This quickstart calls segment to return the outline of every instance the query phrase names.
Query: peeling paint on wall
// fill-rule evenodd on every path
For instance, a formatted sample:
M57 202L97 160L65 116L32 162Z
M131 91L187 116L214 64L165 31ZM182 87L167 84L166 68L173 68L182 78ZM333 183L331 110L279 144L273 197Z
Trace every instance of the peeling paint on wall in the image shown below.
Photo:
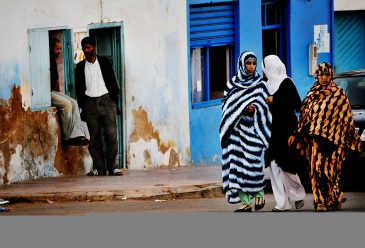
M0 175L4 175L5 171L5 161L4 156L1 150L0 151ZM0 177L0 184L1 186L4 182L2 177Z
M190 158L190 147L187 147L186 150L187 157Z
M35 179L42 177L54 177L62 175L72 175L83 174L90 169L91 164L90 156L86 147L63 147L61 141L61 132L59 126L57 111L54 107L48 110L31 112L33 111L23 109L22 97L20 88L14 85L12 89L10 98L7 103L4 99L0 99L0 184L7 184Z
M153 167L158 166L180 166L180 157L177 151L177 147L175 141L165 141L161 140L159 131L154 128L152 124L148 119L147 113L141 106L137 110L132 110L134 124L134 128L130 136L129 152L128 161L132 169L140 169Z
M122 57L127 67L123 72L123 113L123 130L121 139L123 139L123 159L133 158L129 137L134 129L132 111L142 106L147 113L150 121L159 134L148 142L150 150L136 147L134 156L151 166L173 163L177 164L172 148L178 155L180 165L190 165L190 155L187 156L187 149L190 145L189 118L188 66L187 45L187 22L186 18L187 8L186 0L157 0L153 1L137 0L118 1L114 0L103 1L103 18L100 17L100 0L89 1L55 0L50 4L40 0L32 0L26 5L22 5L26 1L5 1L1 6L4 13L12 13L3 16L9 25L3 25L1 30L8 35L3 35L0 52L3 56L0 60L0 79L0 97L8 101L14 83L21 88L23 107L26 111L31 104L31 82L33 70L29 60L29 38L26 30L32 30L39 29L39 31L56 30L65 26L74 33L87 30L88 25L92 24L98 27L113 26L117 23L123 23L123 43L124 47ZM64 156L68 156L69 152L62 146L62 154L59 147L55 159L57 164L58 159L65 161ZM67 157L67 170L78 170L79 166L74 166L73 157ZM135 136L134 144L145 140L139 136ZM148 57L148 66L139 63ZM130 169L135 168L134 164L126 163ZM80 13L87 13L84 18L80 18ZM141 11L142 5L146 11ZM85 10L85 3L89 7ZM135 18L137 13L140 18ZM18 70L13 69L18 65ZM23 6L33 6L28 8Z
M22 101L22 105L24 109L28 109L31 105L31 88L30 84L26 82L26 81L23 76L21 79L22 84L21 85L21 91Z

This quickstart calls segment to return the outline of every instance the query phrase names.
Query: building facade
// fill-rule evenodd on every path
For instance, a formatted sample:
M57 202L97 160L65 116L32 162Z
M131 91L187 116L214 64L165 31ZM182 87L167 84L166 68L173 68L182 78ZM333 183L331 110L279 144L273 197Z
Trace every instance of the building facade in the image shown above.
M237 59L241 51L248 50L255 52L259 60L269 54L278 54L282 59L303 98L314 81L312 70L316 62L327 61L333 63L333 0L327 0L124 0L83 0L79 1L57 0L46 2L39 0L0 1L0 11L3 21L0 25L0 30L3 34L0 39L0 158L0 183L4 184L43 177L70 174L83 174L91 168L91 160L86 148L62 146L57 111L51 107L49 75L49 38L56 37L62 41L63 49L61 68L64 83L63 88L65 93L74 97L74 65L83 58L79 42L86 34L97 38L97 53L108 57L112 61L119 82L121 99L119 105L121 112L118 118L120 168L141 169L162 166L175 166L220 164L221 149L219 143L220 106L225 83L235 74ZM260 60L257 68L261 74Z
M333 64L333 1L328 0L302 0L280 1L265 0L223 1L190 0L188 26L190 38L188 39L190 50L189 60L191 65L189 74L191 97L189 101L191 149L191 159L194 164L201 164L220 163L219 127L221 115L221 99L224 82L219 87L221 95L217 95L216 77L221 83L230 79L235 72L236 61L241 51L250 50L254 52L260 60L265 56L271 54L276 54L285 62L289 76L294 80L302 99L305 95L314 81L312 70L318 62L326 61ZM223 9L228 7L233 8L230 15L233 34L227 35L227 27L222 26L221 33L217 32L215 37L208 36L211 25L215 26L222 15L222 25L227 23L223 10L213 10L219 7ZM229 61L221 66L221 71L216 69L214 62L208 60L208 56L212 56L213 61L219 54L219 47L225 48L226 53L220 56L220 61ZM202 71L196 68L196 58L203 54L203 76L198 77L196 71ZM214 68L209 72L209 64ZM261 70L259 61L257 70ZM224 76L218 75L222 71ZM217 19L210 18L209 14ZM209 19L212 23L207 23ZM203 52L198 52L199 48ZM200 94L196 93L200 90Z
M334 9L334 29L335 51L334 55L335 65L335 72L342 72L350 70L362 69L365 68L365 1L359 0L353 0L349 1L343 0L335 0Z

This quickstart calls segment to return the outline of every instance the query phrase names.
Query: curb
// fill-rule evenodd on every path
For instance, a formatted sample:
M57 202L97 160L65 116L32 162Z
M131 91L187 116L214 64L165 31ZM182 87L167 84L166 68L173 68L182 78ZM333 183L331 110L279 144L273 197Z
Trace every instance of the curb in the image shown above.
M150 189L123 190L107 191L86 191L66 192L62 192L29 194L25 193L19 194L15 193L3 194L2 197L10 202L10 204L24 202L45 202L49 201L58 202L92 201L113 201L136 200L162 200L185 199L212 198L224 197L222 186L219 182L215 184L195 185L190 185L175 187L157 187Z

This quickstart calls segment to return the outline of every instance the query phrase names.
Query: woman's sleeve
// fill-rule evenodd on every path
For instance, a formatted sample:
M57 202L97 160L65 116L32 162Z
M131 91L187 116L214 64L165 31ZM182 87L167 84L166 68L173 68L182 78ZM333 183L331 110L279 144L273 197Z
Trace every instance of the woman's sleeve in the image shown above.
M294 84L289 78L286 78L282 83L277 91L273 96L274 97L273 102L274 105L279 108L285 107L292 111L300 110L301 104L301 102L300 97Z

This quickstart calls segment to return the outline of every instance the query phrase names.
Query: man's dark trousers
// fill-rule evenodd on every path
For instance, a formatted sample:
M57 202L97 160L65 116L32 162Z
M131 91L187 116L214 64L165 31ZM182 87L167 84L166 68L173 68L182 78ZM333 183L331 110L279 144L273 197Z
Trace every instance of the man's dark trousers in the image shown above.
M117 168L118 159L118 141L117 118L116 104L111 100L108 94L98 97L86 97L85 99L83 113L89 130L90 136L89 151L93 161L93 169L97 169L99 174L106 174L106 171L113 172L113 170ZM106 160L107 164L104 163L103 153L102 130L104 135L106 148Z

